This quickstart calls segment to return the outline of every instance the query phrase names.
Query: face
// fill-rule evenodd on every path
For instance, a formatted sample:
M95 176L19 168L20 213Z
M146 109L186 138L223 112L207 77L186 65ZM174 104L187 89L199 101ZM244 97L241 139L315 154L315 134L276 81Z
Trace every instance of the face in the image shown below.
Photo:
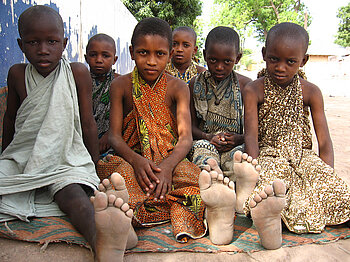
M130 53L132 58L135 62L139 72L142 77L149 85L153 85L153 84L157 79L159 75L163 72L169 60L171 53L169 50L169 44L168 39L158 35L145 35L137 38L134 46L130 46Z
M51 73L57 67L67 43L67 38L64 38L63 33L63 29L57 26L56 19L52 19L52 17L44 16L39 19L32 19L31 21L27 21L24 29L22 33L21 39L17 39L20 48L28 60L36 69L41 75L45 77Z
M173 51L172 62L175 64L181 64L190 63L193 55L196 54L198 48L195 44L195 39L194 39L192 34L188 32L184 31L175 31L173 35Z
M90 67L90 71L96 75L103 75L107 73L108 73L111 68L115 63L117 60L117 56L115 56L115 48L113 44L107 41L104 41L96 40L91 42L90 41L89 47L85 56L86 61L89 65Z
M232 72L234 65L238 63L242 55L236 51L232 46L225 44L215 43L211 43L204 52L204 58L208 66L208 69L216 81L222 81Z
M297 39L280 38L278 39L272 39L266 48L263 48L263 58L266 63L266 67L269 74L274 82L280 86L285 87L289 85L293 79L294 75L298 72L299 67L304 66L308 59L308 55L305 55L303 43Z

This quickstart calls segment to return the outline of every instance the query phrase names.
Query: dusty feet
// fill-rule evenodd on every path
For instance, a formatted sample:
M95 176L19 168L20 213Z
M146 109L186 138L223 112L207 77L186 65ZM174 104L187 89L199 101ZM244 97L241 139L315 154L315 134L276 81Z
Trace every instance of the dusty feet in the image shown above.
M108 195L106 196L113 195L117 198L122 198L123 202L128 203L129 201L129 197L127 189L125 185L125 181L123 177L118 173L113 173L111 176L111 184L109 180L105 179L99 184L98 188L100 192L104 192ZM127 242L126 249L130 249L136 246L137 245L138 239L135 231L133 227L131 227ZM114 185L115 191L112 187L112 184Z
M96 245L95 252L96 250L95 259L97 261L123 261L124 252L126 247L126 244L131 226L131 223L133 212L129 207L121 198L117 198L113 195L108 196L103 192L97 192L95 197L91 197L91 201L93 204L95 211L96 235Z
M204 170L200 173L199 180L199 184L201 197L206 206L206 217L209 228L209 236L212 243L218 245L223 245L231 243L233 237L236 195L234 189L234 183L227 178L224 178L222 174L212 171L210 173Z
M259 172L261 169L260 165L257 165L257 160L252 158L252 157L245 153L243 155L241 151L237 151L234 155L233 160L233 168L236 179L236 192L237 196L236 207L236 213L243 213L243 207L245 202L255 187L259 177Z
M271 186L266 186L263 191L258 194L256 194L249 204L251 208L251 216L259 234L261 243L264 248L269 249L276 249L281 247L282 241L282 236L281 213L286 203L285 196L286 190L284 182L280 180L275 180Z

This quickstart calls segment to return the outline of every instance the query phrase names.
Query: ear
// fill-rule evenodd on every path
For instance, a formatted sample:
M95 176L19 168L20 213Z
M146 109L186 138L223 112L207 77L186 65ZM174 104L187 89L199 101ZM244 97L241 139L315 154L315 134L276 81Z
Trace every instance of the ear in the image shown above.
M238 63L242 57L242 53L239 53L236 58L235 63L235 64L239 64Z
M305 54L301 64L300 67L302 67L306 64L309 59L309 55L307 54Z
M198 46L195 46L194 48L193 55L195 55L196 54L198 50Z
M172 48L169 54L168 60L168 64L169 63L174 53L174 49Z
M84 57L87 64L88 63L87 59L87 55L85 53Z
M114 57L113 66L115 64L118 59L118 56L116 56Z
M17 43L22 52L24 53L23 46L23 44L22 39L18 38L17 41Z
M266 61L266 56L265 58L266 52L266 47L264 47L263 46L262 51L263 60Z
M64 38L63 43L64 50L66 47L68 42L68 38Z
M132 60L136 60L134 58L134 52L133 54L134 49L133 51L133 46L131 45L130 44L129 49L130 55Z
M205 61L207 62L206 57L206 51L207 50L203 49L203 56Z

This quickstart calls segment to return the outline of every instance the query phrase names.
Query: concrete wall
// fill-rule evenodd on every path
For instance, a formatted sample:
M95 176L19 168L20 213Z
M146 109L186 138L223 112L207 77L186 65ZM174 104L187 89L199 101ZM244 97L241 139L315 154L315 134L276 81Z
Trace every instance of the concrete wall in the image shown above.
M22 12L31 6L39 4L48 6L59 12L63 19L65 30L65 35L70 39L64 54L70 61L75 61L84 62L85 47L89 38L98 33L105 33L113 37L116 42L118 60L115 66L117 73L124 74L130 72L134 65L130 57L128 49L130 42L132 33L137 21L121 2L120 0L31 0L0 0L0 86L6 86L6 81L8 69L14 64L25 62L25 58L18 46L16 39L19 38L17 27L18 22L18 18Z

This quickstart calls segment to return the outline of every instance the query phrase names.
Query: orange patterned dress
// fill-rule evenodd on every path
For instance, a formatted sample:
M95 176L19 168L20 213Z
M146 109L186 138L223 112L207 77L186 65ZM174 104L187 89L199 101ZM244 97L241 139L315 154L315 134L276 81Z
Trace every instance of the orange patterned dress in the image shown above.
M153 197L147 197L137 182L132 166L122 158L118 156L114 156L108 161L100 161L97 168L100 179L108 177L114 172L118 172L124 177L129 194L129 205L134 211L134 226L140 226L149 227L158 224L170 221L172 225L173 233L177 240L181 242L186 242L188 237L195 238L200 238L206 233L206 227L203 221L204 211L204 204L201 199L198 181L200 170L197 166L186 159L180 162L173 172L172 191L168 192L164 200L154 201ZM177 141L178 136L177 131L176 120L165 102L165 96L167 88L167 79L164 72L154 87L151 87L140 77L136 67L132 73L133 91L133 109L124 120L123 125L123 138L130 147L136 152L158 164L172 152Z

